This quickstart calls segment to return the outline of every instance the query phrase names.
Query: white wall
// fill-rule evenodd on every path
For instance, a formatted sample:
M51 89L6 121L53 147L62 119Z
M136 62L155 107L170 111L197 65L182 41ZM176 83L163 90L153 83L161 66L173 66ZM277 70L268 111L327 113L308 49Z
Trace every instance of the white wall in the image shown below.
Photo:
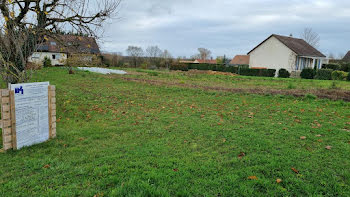
M291 72L296 69L295 68L296 54L277 39L274 37L272 37L266 41L261 45L249 54L250 56L250 67L262 67L270 69L276 69L276 73L278 73L279 69L284 68L290 72Z
M41 65L43 64L43 61L45 57L47 57L51 59L52 66L53 65L64 65L67 59L67 54L63 53L59 53L43 52L34 52L30 58L29 56L29 62L35 63ZM54 58L55 55L55 60Z

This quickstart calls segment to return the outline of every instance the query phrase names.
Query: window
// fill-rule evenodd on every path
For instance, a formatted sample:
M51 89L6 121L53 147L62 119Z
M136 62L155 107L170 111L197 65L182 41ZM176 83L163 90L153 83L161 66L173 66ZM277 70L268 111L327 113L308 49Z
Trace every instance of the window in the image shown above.
M56 42L51 42L49 43L53 46L56 46L57 45Z
M56 59L56 55L52 55L52 59L55 60Z
M33 59L39 59L40 58L40 54L38 53L33 53L32 58Z

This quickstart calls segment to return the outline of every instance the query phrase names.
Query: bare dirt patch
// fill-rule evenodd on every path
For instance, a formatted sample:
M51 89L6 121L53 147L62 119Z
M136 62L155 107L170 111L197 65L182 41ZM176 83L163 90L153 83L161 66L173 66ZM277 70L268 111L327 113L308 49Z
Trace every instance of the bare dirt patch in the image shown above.
M130 78L122 77L123 80L129 81L149 84L153 85L166 86L173 86L180 87L193 88L207 90L219 91L237 93L259 94L262 95L290 95L296 97L304 97L309 94L315 95L319 98L323 98L333 100L342 100L350 102L350 91L334 89L334 90L321 89L315 90L305 90L295 89L291 90L277 89L273 89L251 88L228 88L216 86L204 86L200 85L186 84L174 82L169 82L157 80L143 79Z

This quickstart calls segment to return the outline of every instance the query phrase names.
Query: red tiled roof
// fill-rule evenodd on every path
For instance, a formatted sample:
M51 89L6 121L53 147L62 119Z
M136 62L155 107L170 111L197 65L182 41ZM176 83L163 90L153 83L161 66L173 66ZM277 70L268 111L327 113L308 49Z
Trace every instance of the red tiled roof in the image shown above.
M202 60L198 59L194 61L198 61L200 63L213 64L217 64L217 61L215 60Z
M235 65L249 65L250 57L249 55L237 55L231 60L230 64Z

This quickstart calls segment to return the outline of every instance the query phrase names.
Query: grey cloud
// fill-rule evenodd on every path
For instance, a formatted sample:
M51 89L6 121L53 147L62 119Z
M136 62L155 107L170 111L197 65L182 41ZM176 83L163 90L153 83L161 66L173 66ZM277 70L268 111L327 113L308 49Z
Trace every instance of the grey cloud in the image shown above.
M120 12L121 20L116 20L106 28L105 35L101 45L103 50L124 52L128 45L137 45L145 48L149 45L157 45L163 49L167 49L175 56L193 55L198 47L205 47L211 50L215 56L225 54L232 57L236 54L244 54L272 33L287 35L292 34L297 38L304 27L311 27L320 34L322 40L320 50L327 54L331 52L336 54L345 52L350 49L350 42L348 38L350 31L348 23L350 16L350 1L342 0L292 0L288 1L272 0L223 0L219 1L203 0L150 0L146 1L124 0Z

